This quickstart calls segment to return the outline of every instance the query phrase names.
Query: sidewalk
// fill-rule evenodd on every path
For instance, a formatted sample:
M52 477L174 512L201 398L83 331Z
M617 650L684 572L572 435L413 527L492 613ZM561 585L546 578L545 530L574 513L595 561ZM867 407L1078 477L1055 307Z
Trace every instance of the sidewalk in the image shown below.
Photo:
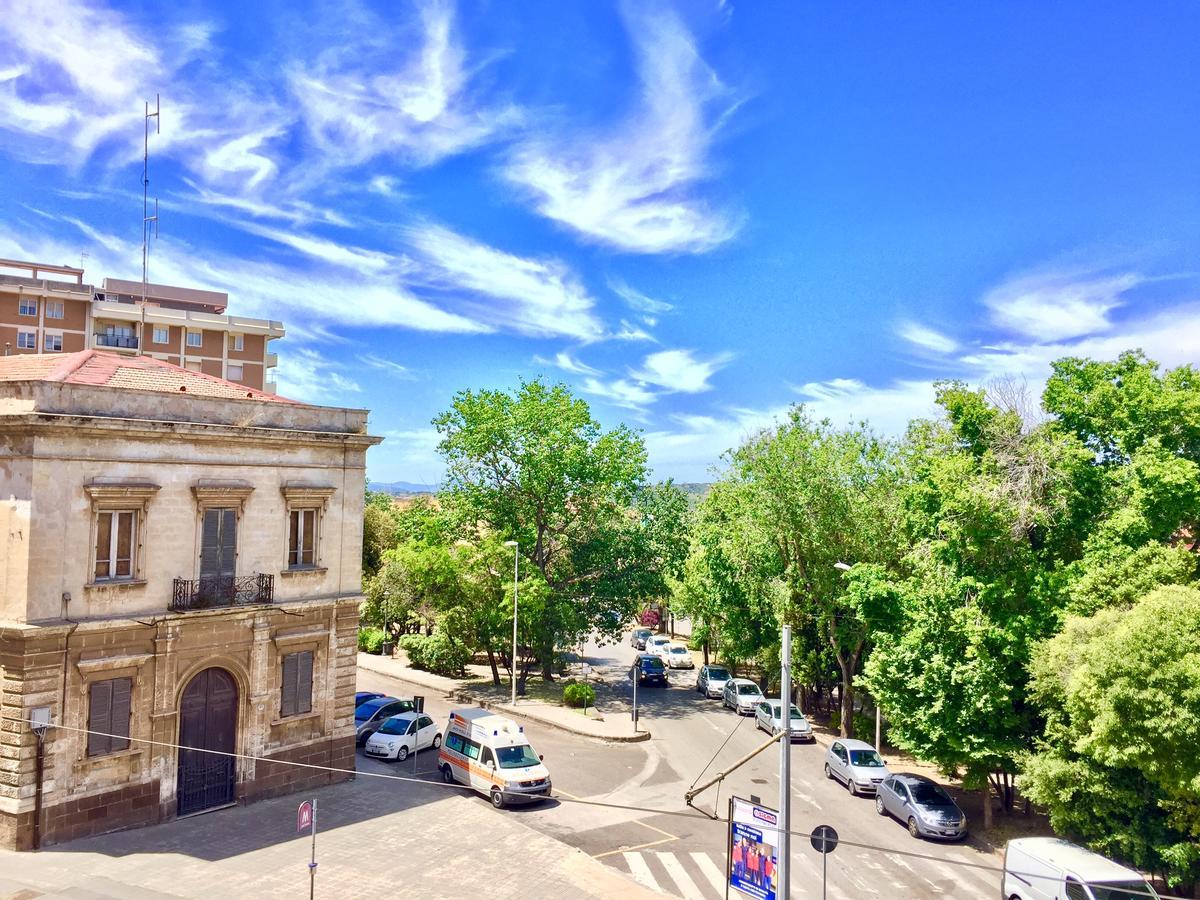
M477 893L496 898L650 898L655 896L610 867L521 823L519 811L494 811L486 800L460 788L390 781L361 775L354 781L317 790L316 897L418 896L429 898L459 898ZM186 818L169 823L96 837L29 853L0 852L0 898L27 900L58 898L157 900L164 898L294 898L308 895L311 837L295 834L296 807L307 796L296 795Z
M516 705L487 698L477 689L480 683L448 678L411 668L398 658L378 656L359 652L358 667L439 692L465 703L477 704L504 714L520 716L547 726L596 739L617 742L634 742L650 740L651 735L646 729L633 733L632 724L627 717L597 718L586 717L570 708L532 699L518 698Z

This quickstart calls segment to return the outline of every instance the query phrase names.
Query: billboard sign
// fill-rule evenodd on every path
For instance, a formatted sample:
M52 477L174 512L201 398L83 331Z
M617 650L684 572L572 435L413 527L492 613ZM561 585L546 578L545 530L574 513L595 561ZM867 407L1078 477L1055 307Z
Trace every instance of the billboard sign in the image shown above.
M731 801L729 860L729 886L747 896L760 900L776 900L779 841L778 830L779 819L776 811L734 796Z

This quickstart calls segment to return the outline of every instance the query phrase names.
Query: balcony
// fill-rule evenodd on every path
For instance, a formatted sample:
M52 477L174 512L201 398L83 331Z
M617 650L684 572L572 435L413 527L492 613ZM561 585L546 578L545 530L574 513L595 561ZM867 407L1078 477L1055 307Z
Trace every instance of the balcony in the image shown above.
M130 336L111 334L95 334L93 339L95 347L105 347L127 349L138 349L138 338L135 336Z
M268 604L273 601L273 574L259 573L243 577L227 576L204 576L197 580L174 579L172 600L170 606L171 612L185 612L199 610Z

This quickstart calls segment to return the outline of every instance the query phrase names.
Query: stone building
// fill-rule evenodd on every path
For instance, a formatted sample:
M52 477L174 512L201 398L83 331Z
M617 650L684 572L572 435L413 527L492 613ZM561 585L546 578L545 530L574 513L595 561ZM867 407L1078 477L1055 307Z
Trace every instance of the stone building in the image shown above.
M379 441L367 434L365 411L304 405L149 358L85 349L79 353L0 357L0 814L0 847L26 848L314 786L348 777L279 764L288 761L354 769L353 703L366 449ZM39 767L38 739L28 722L49 716Z

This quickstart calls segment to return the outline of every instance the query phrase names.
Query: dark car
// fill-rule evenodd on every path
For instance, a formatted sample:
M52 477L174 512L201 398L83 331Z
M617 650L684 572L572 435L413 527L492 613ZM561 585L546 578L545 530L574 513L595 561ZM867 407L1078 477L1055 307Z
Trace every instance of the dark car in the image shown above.
M664 686L668 685L667 668L665 663L661 657L650 654L638 654L631 669L631 677L636 677L638 684L659 684Z
M650 628L640 627L635 629L631 632L630 645L640 650L645 649L646 640L653 634Z
M355 696L355 707L356 709L364 703L370 700L387 696L385 694L378 692L371 692L365 691L363 692L357 692Z
M370 699L355 709L356 745L361 747L372 734L390 717L397 714L414 711L415 705L411 699L401 699L386 696Z
M965 815L946 791L931 779L917 774L901 773L887 777L877 789L876 810L882 816L891 815L906 825L912 836L957 839L965 837L967 833L967 820Z

